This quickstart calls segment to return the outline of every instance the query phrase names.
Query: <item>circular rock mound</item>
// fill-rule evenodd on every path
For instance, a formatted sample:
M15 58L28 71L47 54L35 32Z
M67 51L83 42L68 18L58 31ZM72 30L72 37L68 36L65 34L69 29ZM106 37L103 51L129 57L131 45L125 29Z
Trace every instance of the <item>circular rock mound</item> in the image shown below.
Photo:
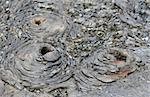
M7 63L3 64L6 69L7 67L7 72L11 73L12 75L13 76L8 76L13 79L15 83L13 84L19 84L25 87L33 88L37 89L41 89L47 87L57 87L56 85L63 82L67 80L71 77L72 74L69 67L70 67L68 63L67 64L67 59L64 53L59 51L58 49L54 47L47 43L35 41L28 41L28 42L22 45L15 50L10 53L6 55L6 62ZM9 82L10 79L6 80L5 81L11 84L13 83Z
M101 85L105 85L106 83L110 83L115 81L121 78L125 77L136 70L135 57L128 51L122 49L116 48L112 48L110 49L101 49L94 52L90 55L82 60L82 64L78 66L78 69L75 75L75 79L76 79L79 85L79 89L80 88L84 90L88 89L89 90L96 89L100 88Z

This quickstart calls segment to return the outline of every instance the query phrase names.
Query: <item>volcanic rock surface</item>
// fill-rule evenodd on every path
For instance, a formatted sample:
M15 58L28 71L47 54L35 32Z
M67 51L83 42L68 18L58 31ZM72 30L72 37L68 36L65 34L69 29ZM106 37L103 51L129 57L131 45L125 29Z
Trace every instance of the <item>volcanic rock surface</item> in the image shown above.
M150 0L0 0L0 97L150 97Z

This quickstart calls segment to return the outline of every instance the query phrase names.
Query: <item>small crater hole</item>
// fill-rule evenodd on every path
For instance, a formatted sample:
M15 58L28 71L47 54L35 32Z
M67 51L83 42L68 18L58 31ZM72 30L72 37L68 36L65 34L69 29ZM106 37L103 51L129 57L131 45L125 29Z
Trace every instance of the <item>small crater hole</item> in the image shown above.
M44 55L49 52L51 52L51 49L47 47L42 47L40 51L41 54Z
M116 60L122 61L126 62L127 58L128 57L124 54L122 53L124 52L114 51L114 52L110 54L113 54L116 58Z
M35 24L38 25L42 24L41 23L41 21L39 20L35 20Z

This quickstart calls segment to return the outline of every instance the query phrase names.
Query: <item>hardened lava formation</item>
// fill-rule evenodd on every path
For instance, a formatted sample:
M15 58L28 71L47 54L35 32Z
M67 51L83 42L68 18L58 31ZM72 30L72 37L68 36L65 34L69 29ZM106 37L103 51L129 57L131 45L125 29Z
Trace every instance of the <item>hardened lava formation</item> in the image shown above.
M135 71L135 66L134 68L135 62L135 58L132 54L127 51L118 49L119 48L112 48L110 49L100 50L96 51L93 53L88 57L84 59L83 58L82 64L80 70L79 68L75 77L76 79L79 83L80 88L89 89L98 88L106 83L113 82L123 77L129 76L127 75L130 74Z
M1 0L0 3L0 97L110 97L110 95L114 97L149 97L149 90L150 75L149 77L150 69L150 49L149 51L150 43L150 0ZM134 93L136 89L138 93Z
M1 69L0 73L1 75L1 79L5 82L11 85L20 90L26 89L29 91L33 91L37 90L50 92L54 89L59 89L62 87L63 89L68 88L69 85L66 85L65 82L71 78L72 74L70 61L72 60L67 54L65 50L67 45L63 43L63 40L65 40L66 35L69 31L69 27L71 27L64 18L60 13L56 13L52 12L50 13L46 12L42 9L41 11L34 10L38 6L34 6L34 2L30 1L28 4L32 3L30 4L32 5L27 6L26 10L16 9L17 12L14 14L13 9L12 13L12 17L7 21L16 21L6 25L4 26L10 26L9 31L3 30L5 35L2 38L3 42L1 50L3 52L2 55L1 66L0 64ZM25 2L21 1L19 2L22 4ZM13 0L12 3L13 5ZM9 38L8 40L6 39Z
M50 87L57 87L57 84L67 81L71 75L72 74L70 70L69 69L69 65L71 64L67 64L67 61L63 52L58 52L60 51L56 48L47 43L35 41L29 41L20 46L9 55L8 53L7 56L13 56L8 58L6 57L5 61L8 63L4 64L4 68L6 68L14 75L7 78L6 80L4 76L9 76L7 72L3 71L3 73L6 73L3 76L5 81L17 87L17 83L19 85L18 87L19 89L23 88L20 86L26 87L38 89L41 89L49 86Z

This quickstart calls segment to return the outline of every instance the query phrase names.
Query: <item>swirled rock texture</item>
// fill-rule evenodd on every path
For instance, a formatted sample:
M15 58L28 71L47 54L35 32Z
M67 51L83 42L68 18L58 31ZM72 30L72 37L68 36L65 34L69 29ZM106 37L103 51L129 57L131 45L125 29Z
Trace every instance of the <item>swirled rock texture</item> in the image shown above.
M0 97L150 97L150 24L150 0L0 0Z
M71 71L69 69L69 65L71 65L67 63L67 60L64 55L55 48L50 45L47 43L35 43L31 41L31 42L25 44L21 47L18 48L14 51L12 51L13 54L7 56L11 56L11 58L8 58L4 60L8 62L7 63L2 65L4 65L4 68L7 68L15 75L10 78L15 80L15 82L9 82L9 78L5 80L12 84L19 84L25 86L23 87L40 88L46 87L50 85L51 86L57 87L56 84L61 83L67 80L71 75ZM7 71L6 74L5 76L7 76Z

